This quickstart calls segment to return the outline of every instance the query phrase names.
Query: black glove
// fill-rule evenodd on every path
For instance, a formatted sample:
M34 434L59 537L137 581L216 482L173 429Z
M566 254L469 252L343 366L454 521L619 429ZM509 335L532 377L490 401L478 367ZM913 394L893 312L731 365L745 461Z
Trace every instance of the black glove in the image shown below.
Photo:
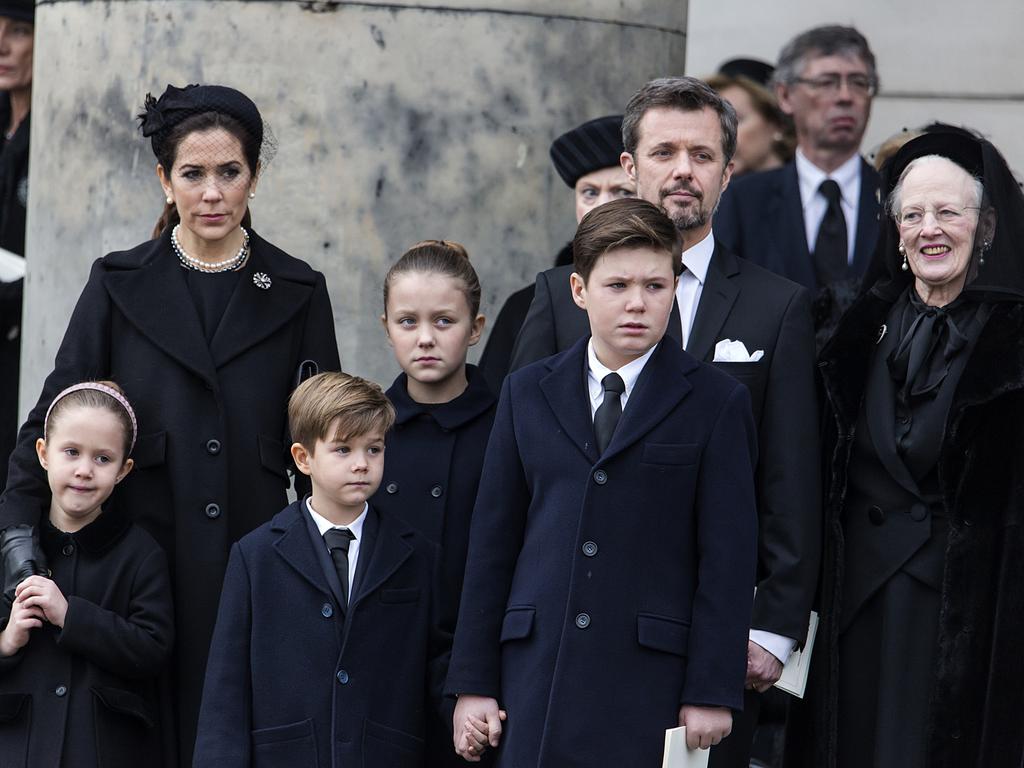
M13 602L17 585L31 575L49 575L46 558L41 548L38 535L38 530L35 526L23 525L13 525L0 533L0 560L3 570L3 595L8 601Z

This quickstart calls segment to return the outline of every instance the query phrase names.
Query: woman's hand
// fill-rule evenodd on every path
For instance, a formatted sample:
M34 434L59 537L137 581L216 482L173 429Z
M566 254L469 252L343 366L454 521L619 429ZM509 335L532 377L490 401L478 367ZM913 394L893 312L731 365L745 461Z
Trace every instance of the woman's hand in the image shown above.
M24 580L16 589L16 601L20 601L27 607L34 607L41 611L45 620L56 627L63 628L65 620L68 604L60 590L52 580L41 576L35 575Z
M28 606L21 599L16 599L13 604L11 613L7 624L0 636L0 656L5 657L12 656L28 643L31 630L42 626L44 617L41 608Z

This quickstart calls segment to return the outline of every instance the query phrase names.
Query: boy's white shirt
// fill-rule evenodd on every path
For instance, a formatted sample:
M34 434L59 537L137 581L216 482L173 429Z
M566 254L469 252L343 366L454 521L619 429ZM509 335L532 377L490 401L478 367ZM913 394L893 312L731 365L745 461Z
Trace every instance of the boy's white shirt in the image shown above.
M336 525L316 512L312 505L312 498L306 500L307 509L321 536L327 531L333 528L350 530L356 538L349 544L348 555L349 589L350 600L354 591L356 568L361 547L363 527L368 513L368 503L364 502L364 508L361 514L349 524L345 526Z
M658 344L654 346L641 356L615 371L610 369L598 360L593 344L593 337L588 342L587 350L588 368L588 387L592 419L604 398L603 378L611 373L618 373L625 385L625 390L620 396L620 403L623 411L639 376Z

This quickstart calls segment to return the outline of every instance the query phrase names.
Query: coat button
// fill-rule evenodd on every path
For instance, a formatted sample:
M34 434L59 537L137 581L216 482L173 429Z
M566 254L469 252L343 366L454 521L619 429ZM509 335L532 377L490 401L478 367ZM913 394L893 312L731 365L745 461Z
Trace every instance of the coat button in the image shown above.
M593 476L594 481L599 485L603 485L607 482L608 478L607 473L603 470L597 470Z
M430 493L433 498L439 498L443 493L443 489L440 485L436 485L430 489Z
M324 603L321 609L321 613L323 617L327 618L331 618L333 615L333 609L330 603Z
M219 505L215 503L208 503L205 508L205 512L206 516L210 519L216 519L220 516L221 512Z
M591 541L586 541L582 546L582 552L588 557L593 557L597 554L598 550L598 546L595 542Z
M214 456L219 454L221 450L221 444L219 440L215 439L209 439L206 444L206 449L209 454Z
M75 549L74 545L69 543L65 545L62 549L62 554L66 556L70 556L74 554Z
M886 515L884 511L878 505L872 505L868 511L868 517L872 523L879 526L884 523Z
M590 625L591 621L591 617L586 613L579 613L575 618L575 623L578 628L582 629L586 629Z
M395 482L390 482L386 485L385 489L388 494L396 494L399 489L399 485Z
M346 670L343 669L338 671L336 676L339 682L343 685L349 683L349 675Z
M54 691L55 695L59 697L63 697L67 694L68 690L66 686L60 685Z
M923 503L915 503L910 509L909 514L912 520L919 522L924 521L928 516L928 508Z

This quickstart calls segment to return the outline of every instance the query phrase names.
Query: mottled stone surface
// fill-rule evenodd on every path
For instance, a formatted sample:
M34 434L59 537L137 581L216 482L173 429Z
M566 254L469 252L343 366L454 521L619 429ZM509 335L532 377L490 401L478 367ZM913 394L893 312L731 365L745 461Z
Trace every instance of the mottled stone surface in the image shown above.
M235 86L254 98L277 136L280 150L261 181L253 209L254 226L264 237L327 273L345 369L388 383L398 370L379 326L381 281L387 268L409 244L427 237L456 239L466 245L484 283L484 311L493 318L505 297L547 266L574 230L570 193L552 170L547 151L553 137L583 120L621 110L631 93L649 78L681 71L684 59L686 3L678 0L445 2L416 4L180 1L60 2L41 4L38 11L28 252L30 261L23 368L23 407L35 401L91 262L104 253L146 241L163 204L151 151L136 131L134 118L148 90L158 94L167 83L214 82Z

